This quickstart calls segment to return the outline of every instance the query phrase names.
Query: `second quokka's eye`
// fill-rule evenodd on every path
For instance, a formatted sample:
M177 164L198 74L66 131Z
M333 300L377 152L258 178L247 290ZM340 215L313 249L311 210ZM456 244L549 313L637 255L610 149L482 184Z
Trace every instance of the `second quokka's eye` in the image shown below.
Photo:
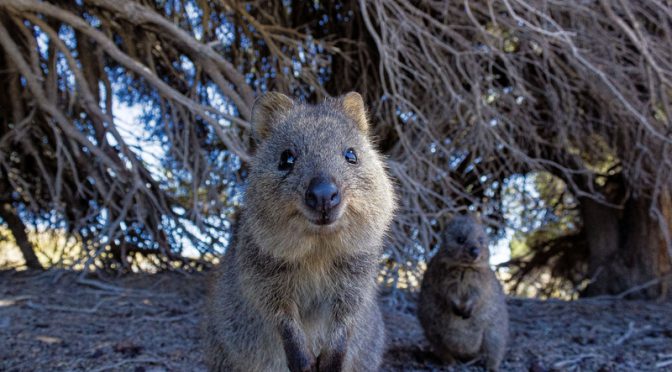
M466 240L463 236L459 236L458 238L457 236L457 240L456 238L458 244L464 244Z
M278 167L279 170L284 171L288 171L292 169L296 160L296 156L292 150L287 150L283 151L280 157L280 161Z
M357 155L354 149L353 148L349 148L345 151L344 156L345 158L348 163L353 164L357 164L358 160Z

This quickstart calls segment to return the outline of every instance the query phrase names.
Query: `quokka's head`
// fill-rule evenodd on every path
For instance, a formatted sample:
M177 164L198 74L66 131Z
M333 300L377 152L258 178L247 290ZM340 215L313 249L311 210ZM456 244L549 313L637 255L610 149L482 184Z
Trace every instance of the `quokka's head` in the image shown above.
M488 244L488 239L484 229L480 222L475 217L468 215L461 215L453 218L448 224L445 230L441 252L453 262L457 264L468 265L488 265L490 255Z
M358 93L349 93L342 97L329 99L318 105L301 104L280 93L267 93L258 99L253 108L252 120L257 149L252 162L246 198L247 208L262 245L274 245L276 254L297 257L316 246L360 244L365 248L371 244L378 244L390 222L394 207L393 190L380 156L373 147L368 133L369 129L364 102Z

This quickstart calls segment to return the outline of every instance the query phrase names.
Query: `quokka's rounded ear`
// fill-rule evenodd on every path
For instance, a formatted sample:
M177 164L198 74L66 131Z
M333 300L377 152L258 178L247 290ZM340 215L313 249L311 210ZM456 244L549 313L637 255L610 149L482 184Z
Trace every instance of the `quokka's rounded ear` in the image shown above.
M281 118L285 116L294 105L293 100L284 94L276 92L268 92L259 97L255 102L252 109L252 115L253 135L257 141L262 141L268 137L273 127Z
M355 92L349 92L340 98L340 102L345 114L355 122L360 130L365 134L368 132L368 124L366 108L362 97L359 93Z
M474 221L479 224L483 225L484 221L481 212L480 212L477 211L470 214Z

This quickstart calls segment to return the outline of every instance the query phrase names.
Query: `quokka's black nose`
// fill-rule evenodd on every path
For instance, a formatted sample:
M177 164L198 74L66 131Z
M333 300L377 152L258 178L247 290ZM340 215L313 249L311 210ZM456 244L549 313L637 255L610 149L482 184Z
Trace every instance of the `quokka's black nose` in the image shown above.
M469 248L469 254L472 258L476 259L479 255L480 254L480 250L479 248L474 246L474 247Z
M306 191L305 198L305 202L308 207L314 210L324 214L328 213L340 203L341 199L338 187L329 179L325 177L315 177L310 182Z

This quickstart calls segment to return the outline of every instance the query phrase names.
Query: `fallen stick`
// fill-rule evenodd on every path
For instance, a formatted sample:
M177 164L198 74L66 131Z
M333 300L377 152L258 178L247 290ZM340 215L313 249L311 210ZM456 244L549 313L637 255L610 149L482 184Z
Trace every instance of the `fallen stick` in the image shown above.
M634 322L630 321L628 325L628 330L620 337L615 341L611 344L614 345L620 345L630 338L636 333L647 330L651 328L648 324L638 329L637 330L634 326Z
M112 298L106 298L101 300L92 307L90 308L78 308L65 306L55 305L45 305L33 303L32 301L28 301L26 304L29 308L39 310L48 310L66 312L72 312L89 314L96 313L100 308L103 303L111 300L119 298L121 296L117 296Z
M553 368L559 369L560 368L574 364L575 364L585 359L599 357L599 355L595 354L582 354L572 358L561 361L559 361L553 364Z
M27 295L20 295L18 296L17 296L5 298L0 299L0 307L6 307L15 305L16 303L24 301L29 300L35 296Z
M670 360L667 360L656 363L656 368L663 368L672 365L672 359L668 359Z

